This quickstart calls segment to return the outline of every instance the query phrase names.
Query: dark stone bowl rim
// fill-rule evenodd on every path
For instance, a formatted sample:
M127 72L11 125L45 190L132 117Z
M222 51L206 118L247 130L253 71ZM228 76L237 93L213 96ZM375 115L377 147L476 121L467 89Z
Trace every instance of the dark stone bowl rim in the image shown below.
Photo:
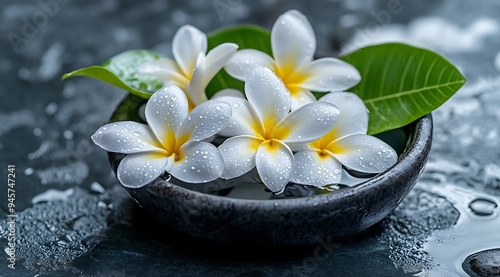
M187 189L171 183L167 185L163 182L154 181L144 187L138 188L129 188L122 185L129 193L146 188L146 189L156 191L156 194L161 191L171 194L188 196L190 201L203 200L206 209L209 203L215 207L219 207L222 202L230 203L235 208L248 209L251 203L258 204L259 209L276 211L281 210L304 208L311 208L311 204L321 206L322 203L330 203L341 200L383 185L387 178L400 172L410 170L421 159L420 155L425 155L426 161L432 139L432 134L433 128L432 119L432 115L428 114L411 123L414 127L409 136L405 149L399 158L397 163L385 171L375 176L367 181L352 187L345 188L336 192L305 197L261 200L243 199L214 195ZM111 158L112 153L109 153Z

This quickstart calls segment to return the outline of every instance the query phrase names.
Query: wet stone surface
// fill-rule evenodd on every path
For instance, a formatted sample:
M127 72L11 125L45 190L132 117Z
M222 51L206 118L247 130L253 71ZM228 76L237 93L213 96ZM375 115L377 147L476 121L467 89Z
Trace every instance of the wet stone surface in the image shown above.
M118 186L102 194L91 194L77 187L64 199L55 200L39 203L34 208L29 208L20 213L17 218L16 256L22 263L24 267L30 271L42 274L63 269L75 273L82 272L69 264L76 258L88 252L104 239L103 233L111 225L129 221L127 212L128 200L126 193ZM8 237L9 221L0 222L0 237L4 238Z
M0 144L0 176L7 176L7 165L16 164L16 270L8 268L8 208L5 196L6 185L0 185L0 276L270 276L373 276L374 271L380 276L484 276L498 269L500 242L500 155L499 146L500 98L500 21L498 17L500 2L495 0L475 1L399 1L402 8L398 14L388 12L389 0L369 1L274 1L204 1L200 0L178 1L25 1L7 0L0 2ZM250 247L213 245L192 239L163 227L144 213L117 183L109 165L106 153L89 141L91 134L107 121L114 108L125 96L124 91L90 78L77 78L62 82L59 76L74 69L100 63L114 55L130 49L150 49L169 55L173 33L183 24L191 24L206 32L239 23L251 23L270 28L278 15L291 8L299 9L309 18L316 33L319 54L346 52L363 45L387 41L400 41L437 51L457 66L467 78L467 83L452 99L434 112L434 141L428 163L420 181L394 212L377 225L354 237L334 242L326 238L319 238L318 243L309 247L286 249L257 249ZM59 4L41 23L26 31L35 14L47 13L39 2ZM12 32L23 39L14 42L7 36Z

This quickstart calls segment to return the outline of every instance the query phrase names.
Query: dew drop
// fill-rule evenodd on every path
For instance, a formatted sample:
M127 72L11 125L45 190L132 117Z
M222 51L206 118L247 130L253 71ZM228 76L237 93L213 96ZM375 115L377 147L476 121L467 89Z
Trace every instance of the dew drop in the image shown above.
M167 182L170 181L171 177L171 176L168 172L164 171L166 172L163 172L160 176L161 179Z
M32 175L34 171L33 168L29 167L30 168L27 168L24 170L24 174L27 176Z
M497 204L493 201L488 199L482 198L477 198L475 199L469 203L469 207L473 213L474 214L478 216L489 216L493 214L497 206Z

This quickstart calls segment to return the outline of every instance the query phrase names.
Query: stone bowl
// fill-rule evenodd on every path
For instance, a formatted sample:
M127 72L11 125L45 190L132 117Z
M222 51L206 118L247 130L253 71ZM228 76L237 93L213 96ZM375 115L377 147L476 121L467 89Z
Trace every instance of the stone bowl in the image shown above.
M432 116L429 114L402 128L406 135L399 156L399 160L394 166L362 183L332 192L304 197L261 200L241 199L204 193L173 184L161 178L141 188L125 188L135 202L151 216L170 228L199 239L220 243L257 244L281 246L304 245L316 244L323 239L336 240L361 232L380 221L394 209L412 189L424 168L432 142ZM129 110L138 108L129 101L127 106L121 105L110 120L113 121L126 119ZM125 155L116 153L108 153L111 165L115 173L119 163Z

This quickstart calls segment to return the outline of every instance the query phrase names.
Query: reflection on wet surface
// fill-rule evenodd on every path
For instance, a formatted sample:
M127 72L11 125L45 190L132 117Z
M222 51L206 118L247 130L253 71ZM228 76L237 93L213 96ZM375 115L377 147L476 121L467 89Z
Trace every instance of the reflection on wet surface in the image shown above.
M500 44L498 12L500 8L498 1L434 1L430 2L400 1L404 10L399 14L392 14L387 22L377 22L373 15L387 8L387 1L328 1L312 5L307 1L221 1L240 4L223 11L214 9L213 1L146 1L69 2L26 42L19 53L15 53L8 39L0 39L0 95L9 101L0 101L0 170L5 177L7 164L16 164L17 178L16 210L18 214L17 274L24 276L52 272L54 276L77 276L85 274L96 276L159 275L174 271L183 276L202 272L209 276L220 275L221 269L229 276L279 276L285 274L327 276L353 274L360 277L376 270L382 276L452 276L483 275L498 264L500 237L500 153L498 149L500 113ZM468 79L467 83L451 100L434 112L434 140L428 164L419 182L397 209L378 225L359 236L339 242L320 259L314 259L315 247L291 251L263 251L263 259L236 248L224 248L226 255L214 255L212 246L163 229L139 210L117 183L108 164L106 154L90 142L90 135L107 121L114 108L125 95L123 91L102 83L85 78L62 82L58 79L63 73L77 68L100 63L115 54L134 48L150 49L168 54L172 35L180 25L189 23L207 32L219 27L245 22L270 27L277 15L290 8L298 8L310 17L316 31L319 52L346 51L355 46L387 40L406 42L430 48L442 54L456 64ZM20 33L23 26L22 17L31 18L40 6L8 0L0 3L0 30L3 35L12 32ZM0 248L7 254L7 221L0 221ZM5 258L0 263L0 275L10 277ZM0 217L5 218L7 211L6 199L0 199Z

